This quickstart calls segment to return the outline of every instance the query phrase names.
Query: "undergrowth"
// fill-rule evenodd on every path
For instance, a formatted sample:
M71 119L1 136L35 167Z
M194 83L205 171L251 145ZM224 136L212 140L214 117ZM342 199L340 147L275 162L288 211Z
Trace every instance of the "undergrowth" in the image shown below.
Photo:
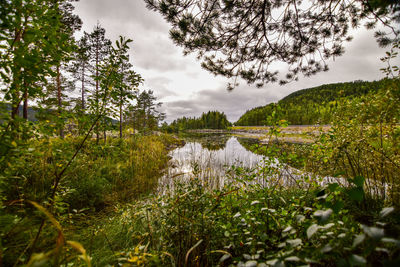
M309 190L287 189L275 189L234 185L227 186L220 190L210 191L195 178L187 184L180 184L174 193L150 197L127 207L116 207L115 214L84 231L82 243L91 248L93 261L96 266L126 264L126 266L214 266L218 265L225 266L283 266L287 265L338 266L390 265L394 266L400 262L400 247L398 223L400 219L393 208L376 209L368 212L373 218L368 224L359 222L348 209L355 204L345 189L336 184L332 184L324 188L314 188Z
M0 258L5 266L26 262L36 251L45 251L51 248L60 231L54 231L52 224L44 223L43 212L29 203L35 202L47 212L56 218L59 224L71 232L76 230L76 226L81 220L86 220L96 213L100 214L117 203L124 203L139 198L153 190L160 176L168 161L168 157L166 147L173 142L173 138L168 136L135 136L129 139L110 139L105 143L96 145L95 140L88 140L80 152L68 168L61 180L53 199L51 194L56 176L68 162L80 142L80 138L52 139L40 139L15 148L4 169L1 182L1 189L3 204L0 210L0 231L1 243ZM34 238L37 234L41 238ZM32 242L36 243L32 249Z

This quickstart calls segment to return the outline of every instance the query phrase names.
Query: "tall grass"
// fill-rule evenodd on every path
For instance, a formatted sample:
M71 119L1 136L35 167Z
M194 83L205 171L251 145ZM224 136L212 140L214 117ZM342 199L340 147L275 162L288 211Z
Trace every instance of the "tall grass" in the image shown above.
M29 204L28 200L38 203L54 215L55 219L68 229L75 229L75 225L92 213L101 211L119 203L130 201L150 192L154 189L160 176L168 161L167 147L171 141L171 137L159 136L135 136L129 139L110 139L104 144L97 145L94 140L89 140L64 174L57 189L54 199L50 198L54 185L55 177L71 158L81 140L75 138L57 139L45 139L28 142L25 146L16 148L5 169L1 181L1 194L3 206L0 210L1 257L4 265L20 264L28 261L28 255L37 251L45 251L53 246L55 232L50 225L45 224L41 226L42 214ZM37 241L36 249L31 252L27 249L35 238L39 228L42 233Z
M176 185L176 191L162 196L153 196L124 207L117 207L111 217L98 220L96 224L79 233L86 248L91 248L91 255L95 266L113 265L136 266L259 266L310 265L317 266L336 265L351 266L364 265L395 264L400 258L400 241L387 236L396 237L398 230L395 226L399 221L392 208L381 210L369 210L373 219L370 225L363 225L350 214L347 205L339 205L345 202L352 206L345 189L340 187L314 188L308 191L295 189L276 189L255 187L225 187L214 191L208 190L198 179L193 179L189 183Z

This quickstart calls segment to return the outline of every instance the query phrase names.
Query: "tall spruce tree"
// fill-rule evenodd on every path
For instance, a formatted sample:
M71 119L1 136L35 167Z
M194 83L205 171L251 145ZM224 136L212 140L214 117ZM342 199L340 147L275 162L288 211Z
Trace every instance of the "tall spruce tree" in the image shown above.
M77 42L77 48L74 53L74 57L71 66L70 70L72 74L75 79L75 81L79 81L80 85L81 94L81 98L80 102L81 106L81 111L84 112L86 108L86 97L87 91L86 93L87 84L91 85L90 84L90 72L91 68L90 61L91 54L89 42L89 34L85 31L83 35Z
M127 114L127 121L132 125L134 130L137 130L146 133L151 130L155 130L160 122L162 122L165 118L165 114L157 109L160 108L162 104L161 102L156 102L157 98L153 94L153 90L145 90L139 94L136 99L137 104L129 107Z
M114 78L113 89L111 95L114 104L118 105L119 129L119 135L122 139L122 135L123 113L124 107L129 101L133 100L138 89L139 84L143 81L140 75L138 74L132 69L133 65L129 61L129 57L128 52L129 46L128 44L133 41L120 36L119 40L116 41L115 47L112 48L111 53L111 59L115 65L115 72Z
M61 22L61 27L58 28L57 35L59 47L58 45L56 52L59 56L58 61L55 67L55 79L57 94L57 105L58 115L59 119L57 123L59 128L59 134L62 139L64 136L64 126L65 120L62 115L64 110L63 99L63 88L68 87L63 85L63 81L69 82L67 76L63 77L63 73L67 71L67 65L72 59L72 54L75 48L75 40L73 36L74 32L81 29L82 22L78 16L72 13L74 7L71 2L75 2L75 0L69 0L67 1L60 1L60 3L57 7L58 13L60 14Z
M111 47L111 41L105 37L105 29L101 27L99 23L93 28L93 31L89 35L89 41L91 57L90 61L93 67L92 70L92 78L94 79L95 87L89 100L91 107L91 111L95 116L99 116L101 111L100 108L101 102L101 98L100 94L105 92L100 92L100 66L105 59L109 56ZM99 136L100 126L98 123L95 128L96 136L96 140L98 144ZM102 120L104 125L105 120Z

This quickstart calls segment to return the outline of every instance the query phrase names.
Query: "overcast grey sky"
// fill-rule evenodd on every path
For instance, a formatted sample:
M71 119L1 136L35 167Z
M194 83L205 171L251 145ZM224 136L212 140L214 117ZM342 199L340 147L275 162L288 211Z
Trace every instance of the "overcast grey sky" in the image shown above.
M183 49L174 45L169 38L169 26L158 13L151 11L146 8L143 0L82 0L76 3L76 12L84 22L82 30L90 32L98 21L106 30L106 36L113 41L120 35L133 39L130 51L130 57L136 71L146 80L141 89L152 89L163 105L162 111L166 112L168 122L182 116L200 116L203 111L215 110L224 111L230 121L234 122L248 109L274 102L295 91L324 84L357 80L375 80L383 78L382 73L378 70L385 65L378 59L384 56L386 49L379 48L373 37L373 31L367 31L361 26L357 31L352 42L346 44L344 56L329 62L330 71L318 74L309 78L301 77L298 82L293 82L284 86L276 84L265 85L262 89L247 85L244 81L239 81L240 85L230 92L225 89L228 81L225 77L216 77L200 67L200 62L196 60L194 55L183 56Z

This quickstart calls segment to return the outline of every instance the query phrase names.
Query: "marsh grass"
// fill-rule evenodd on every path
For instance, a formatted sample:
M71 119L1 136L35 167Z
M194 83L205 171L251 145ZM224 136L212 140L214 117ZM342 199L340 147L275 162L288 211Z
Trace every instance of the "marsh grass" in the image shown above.
M67 138L63 140L52 138L28 142L25 146L19 146L8 160L8 165L1 180L2 184L1 191L4 205L0 212L2 262L6 265L20 264L29 260L29 253L28 248L41 228L41 235L36 242L36 249L32 253L47 251L53 247L54 241L57 237L57 233L50 224L45 223L41 226L43 216L25 201L29 200L40 204L62 225L67 229L66 237L78 229L78 225L84 225L88 223L88 218L93 218L91 214L100 214L118 203L125 203L141 197L154 189L160 176L168 161L167 147L173 139L165 136L136 136L128 139L109 139L106 143L97 145L94 140L89 140L67 170L61 180L53 200L50 196L56 175L68 162L80 142L79 138Z

